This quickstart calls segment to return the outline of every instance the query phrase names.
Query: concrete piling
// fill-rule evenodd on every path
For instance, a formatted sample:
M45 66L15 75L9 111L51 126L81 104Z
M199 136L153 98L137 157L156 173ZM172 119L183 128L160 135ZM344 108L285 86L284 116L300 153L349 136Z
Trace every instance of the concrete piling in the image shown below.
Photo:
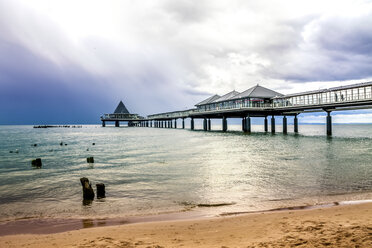
M224 116L222 120L222 131L225 132L227 131L227 118Z
M268 123L267 116L265 116L264 123L264 131L267 132L268 132Z
M298 120L297 115L295 115L294 120L294 132L297 133L298 133Z
M287 120L286 116L283 116L283 133L286 134L287 134Z
M275 133L275 119L274 114L271 119L271 133Z
M251 133L251 120L249 114L245 119L245 126L246 132Z
M327 124L327 135L330 136L332 135L332 122L331 111L327 111L326 126Z

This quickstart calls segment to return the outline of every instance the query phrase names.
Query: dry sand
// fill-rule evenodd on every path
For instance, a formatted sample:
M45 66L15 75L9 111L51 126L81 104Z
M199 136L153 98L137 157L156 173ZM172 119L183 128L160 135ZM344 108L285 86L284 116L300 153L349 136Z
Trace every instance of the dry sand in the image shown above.
M326 208L307 210L283 211L259 213L199 220L152 222L148 223L140 223L116 226L90 228L54 234L32 235L12 235L0 237L0 247L127 247L264 247L372 247L372 203L338 206Z

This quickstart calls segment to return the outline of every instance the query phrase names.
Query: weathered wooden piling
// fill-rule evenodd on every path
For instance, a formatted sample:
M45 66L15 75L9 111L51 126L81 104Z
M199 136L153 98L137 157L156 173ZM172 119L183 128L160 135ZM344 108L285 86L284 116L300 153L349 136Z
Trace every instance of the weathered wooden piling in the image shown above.
M93 200L95 195L90 183L89 182L88 178L82 177L84 178L80 178L81 186L82 184L83 194L83 199L86 200Z
M97 184L96 185L96 189L97 189L96 191L97 195L97 199L104 198L105 198L105 185L103 183L99 183Z
M87 159L87 163L94 163L94 157L88 157Z
M31 163L33 167L40 168L42 167L42 163L41 158L37 158L33 160L32 161Z

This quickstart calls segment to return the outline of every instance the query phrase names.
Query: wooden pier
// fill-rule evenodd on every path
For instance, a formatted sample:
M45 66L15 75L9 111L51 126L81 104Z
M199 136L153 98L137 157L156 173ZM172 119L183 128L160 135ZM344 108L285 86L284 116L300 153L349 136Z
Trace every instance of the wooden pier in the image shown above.
M228 131L228 118L242 118L242 131L247 132L251 132L251 118L258 117L264 117L264 130L268 133L268 117L270 117L271 127L271 134L276 132L275 118L279 116L283 117L283 133L287 133L287 117L293 117L294 123L294 132L298 134L298 115L302 113L319 112L326 112L327 135L332 135L332 118L331 114L333 111L365 109L372 108L372 82L362 83L332 88L285 95L258 85L240 93L235 91L230 92L222 96L214 95L195 105L196 108L183 111L178 111L162 113L150 115L132 124L134 126L162 128L177 128L177 119L182 119L182 124L181 128L185 129L185 119L190 119L190 129L195 130L194 119L203 119L203 130L207 131L211 130L211 119L222 119L222 131Z

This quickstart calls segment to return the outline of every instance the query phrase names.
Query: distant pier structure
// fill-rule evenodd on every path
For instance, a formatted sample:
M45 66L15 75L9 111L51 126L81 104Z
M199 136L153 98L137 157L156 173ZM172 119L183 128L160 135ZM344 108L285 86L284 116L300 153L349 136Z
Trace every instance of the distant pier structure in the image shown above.
M120 127L120 122L128 122L128 126L132 126L137 125L140 121L145 119L137 114L131 114L126 107L122 101L120 101L114 112L114 113L109 114L105 114L101 115L102 127L106 127L106 122L110 122L110 121L115 123L115 127Z

